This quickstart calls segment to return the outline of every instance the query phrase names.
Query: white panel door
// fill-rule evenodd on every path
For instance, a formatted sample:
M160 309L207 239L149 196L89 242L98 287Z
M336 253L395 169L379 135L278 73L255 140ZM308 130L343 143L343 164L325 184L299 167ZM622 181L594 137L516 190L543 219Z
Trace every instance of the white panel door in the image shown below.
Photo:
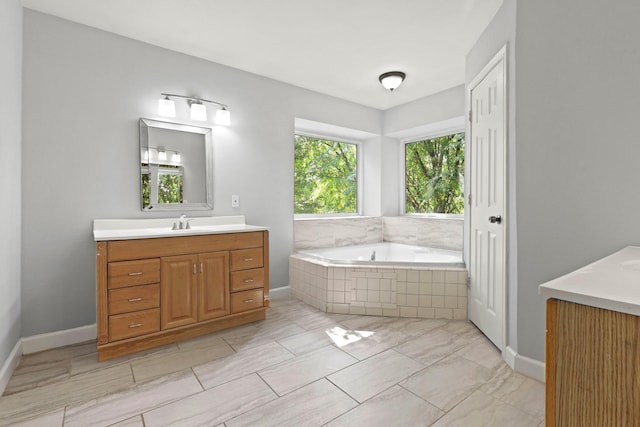
M504 345L505 251L505 218L504 214L505 172L505 101L504 49L500 55L492 60L470 85L469 99L470 103L469 149L470 171L468 198L468 205L470 209L469 310L469 318L501 351Z

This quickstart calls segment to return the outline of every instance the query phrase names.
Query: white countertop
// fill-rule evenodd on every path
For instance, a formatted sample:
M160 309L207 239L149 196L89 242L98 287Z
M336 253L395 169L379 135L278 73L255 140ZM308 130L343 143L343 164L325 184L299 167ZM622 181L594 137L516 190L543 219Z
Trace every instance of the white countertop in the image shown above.
M568 274L543 284L539 286L539 294L547 298L552 298L615 311L640 316L640 246L629 246L609 256Z
M202 217L188 218L191 228L180 230L172 230L173 222L179 222L179 218L135 219L96 219L93 223L93 229L94 241L125 240L183 236L213 234L260 231L267 231L269 227L249 225L245 224L245 216L221 216L219 217Z

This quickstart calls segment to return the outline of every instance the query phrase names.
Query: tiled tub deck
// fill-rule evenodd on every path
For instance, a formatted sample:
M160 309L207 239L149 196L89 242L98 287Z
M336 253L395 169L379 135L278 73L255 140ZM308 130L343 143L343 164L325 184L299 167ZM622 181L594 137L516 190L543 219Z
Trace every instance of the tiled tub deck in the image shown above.
M401 317L439 318L467 320L467 271L463 268L446 268L391 266L359 266L327 264L300 254L290 255L289 274L292 295L324 312L350 314Z

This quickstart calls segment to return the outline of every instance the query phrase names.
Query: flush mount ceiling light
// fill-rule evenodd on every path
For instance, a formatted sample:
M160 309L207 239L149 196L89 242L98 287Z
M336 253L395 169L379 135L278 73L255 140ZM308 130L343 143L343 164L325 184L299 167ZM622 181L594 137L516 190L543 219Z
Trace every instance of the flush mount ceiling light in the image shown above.
M380 83L389 91L393 91L399 87L404 80L406 76L405 72L395 71L390 71L392 72L387 72L380 75L379 78Z
M170 98L181 98L186 99L190 107L190 119L197 121L207 121L207 111L204 103L214 104L222 108L217 109L215 123L219 125L228 126L230 125L230 113L226 104L201 98L179 95L173 94L161 93L162 98L159 99L158 104L158 115L166 117L176 117L175 102Z

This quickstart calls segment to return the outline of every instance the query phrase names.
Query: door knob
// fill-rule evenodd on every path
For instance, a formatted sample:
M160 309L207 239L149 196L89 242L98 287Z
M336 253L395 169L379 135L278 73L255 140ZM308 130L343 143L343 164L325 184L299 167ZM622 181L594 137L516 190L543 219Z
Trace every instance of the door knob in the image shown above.
M502 218L499 214L498 216L490 216L489 219L490 223L494 223L501 224L502 220Z

